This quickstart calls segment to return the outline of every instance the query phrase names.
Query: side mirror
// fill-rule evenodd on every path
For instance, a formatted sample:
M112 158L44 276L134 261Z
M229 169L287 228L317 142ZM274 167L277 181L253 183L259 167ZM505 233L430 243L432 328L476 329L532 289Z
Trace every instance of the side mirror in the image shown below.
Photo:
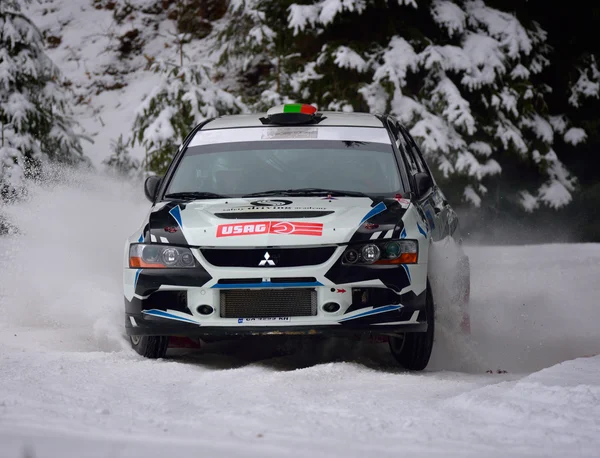
M427 193L433 186L433 182L429 174L423 172L419 172L414 175L414 179L416 187L417 195L419 197L421 197Z
M144 185L144 189L145 195L149 201L154 202L156 195L157 191L162 180L162 178L158 176L150 176L146 178Z

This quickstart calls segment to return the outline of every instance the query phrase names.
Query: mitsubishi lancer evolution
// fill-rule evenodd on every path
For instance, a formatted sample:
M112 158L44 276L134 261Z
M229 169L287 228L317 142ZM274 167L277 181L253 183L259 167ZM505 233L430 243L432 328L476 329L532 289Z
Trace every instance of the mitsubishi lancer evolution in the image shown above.
M410 133L392 116L361 113L320 112L309 104L289 104L271 108L266 113L223 116L202 122L191 131L174 156L164 176L148 176L143 187L152 205L140 228L125 242L124 269L125 327L133 348L142 355L154 359L165 356L171 337L201 339L280 335L367 336L387 339L392 354L401 365L413 371L426 368L433 347L436 303L431 287L428 266L430 244L448 237L460 241L457 215L437 185L429 167ZM469 282L468 260L461 248L451 273L463 290L459 306L467 307Z

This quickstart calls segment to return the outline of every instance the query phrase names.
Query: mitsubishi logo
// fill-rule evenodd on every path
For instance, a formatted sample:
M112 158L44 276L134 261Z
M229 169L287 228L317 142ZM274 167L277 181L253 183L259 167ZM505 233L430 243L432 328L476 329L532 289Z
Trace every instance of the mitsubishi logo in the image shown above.
M274 261L270 259L270 256L268 252L265 252L264 257L264 259L260 261L258 265L261 266L275 266L275 262Z

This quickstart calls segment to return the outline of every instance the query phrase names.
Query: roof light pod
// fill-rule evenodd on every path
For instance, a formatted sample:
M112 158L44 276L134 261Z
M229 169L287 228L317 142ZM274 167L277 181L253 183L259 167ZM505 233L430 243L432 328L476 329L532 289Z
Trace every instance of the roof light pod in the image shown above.
M270 108L267 112L267 116L260 119L263 124L282 124L289 125L313 123L319 122L323 117L317 112L317 108L308 104L286 104Z

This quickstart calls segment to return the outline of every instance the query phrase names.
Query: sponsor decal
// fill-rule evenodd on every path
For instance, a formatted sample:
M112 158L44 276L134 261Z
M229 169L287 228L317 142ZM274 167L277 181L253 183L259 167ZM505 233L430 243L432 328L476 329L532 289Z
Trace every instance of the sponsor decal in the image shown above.
M239 324L243 323L252 322L262 322L269 321L267 322L279 321L291 321L291 317L262 317L258 318L238 318L238 322Z
M170 233L174 233L178 231L177 227L172 226L168 226L164 228L164 231Z
M334 200L338 200L337 198L333 197L330 195L326 196L328 197L322 197L321 200L326 200L330 201Z
M226 208L218 211L222 213L231 212L250 212L257 211L261 212L272 211L296 211L319 210L327 210L327 207L300 206L296 206L290 207L289 204L281 205L256 205L255 202L252 202L253 206L242 206L230 208Z
M346 290L344 289L337 289L337 293L342 293L342 294L346 292Z
M221 225L217 226L217 237L240 236L266 234L282 234L297 235L322 236L323 223L298 222L276 221L263 221L261 222L238 223Z
M297 127L282 127L268 128L264 131L261 136L262 139L289 139L293 138L298 139L311 139L318 138L318 132L317 128L313 127Z
M271 199L267 199L265 200L257 200L250 203L254 206L271 207L275 207L286 206L292 204L292 201L288 200Z

